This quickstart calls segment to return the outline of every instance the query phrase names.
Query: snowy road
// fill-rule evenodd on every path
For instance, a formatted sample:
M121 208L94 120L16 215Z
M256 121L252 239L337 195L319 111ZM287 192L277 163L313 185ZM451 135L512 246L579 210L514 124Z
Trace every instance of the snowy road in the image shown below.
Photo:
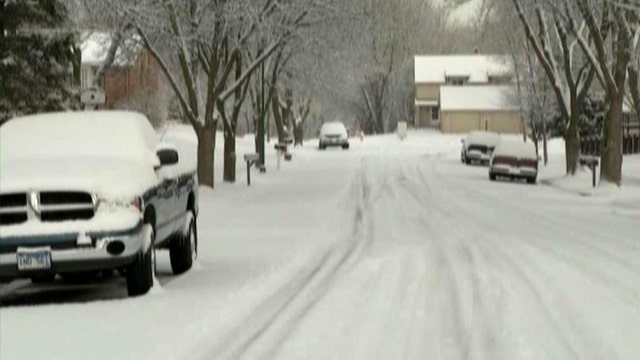
M300 149L282 171L255 180L251 189L224 185L203 194L200 260L195 270L180 277L161 275L161 287L145 298L126 300L116 280L90 293L47 293L56 300L41 300L43 291L28 285L13 284L2 290L0 359L52 358L317 359L637 359L640 352L640 190L640 158L629 158L624 192L586 194L557 180L562 163L545 168L539 186L488 181L486 168L461 166L458 157L458 139L420 132L401 144L393 137L370 139L347 152ZM36 307L16 306L36 302Z

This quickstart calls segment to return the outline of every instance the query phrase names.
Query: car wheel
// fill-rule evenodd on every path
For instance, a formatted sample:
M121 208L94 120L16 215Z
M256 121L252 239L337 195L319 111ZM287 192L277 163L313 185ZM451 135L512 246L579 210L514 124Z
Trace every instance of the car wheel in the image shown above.
M530 184L535 184L536 182L536 177L530 177L526 179L527 183Z
M128 296L137 296L145 294L149 291L153 284L154 261L153 257L154 251L154 239L155 235L151 226L152 225L144 225L149 228L147 230L148 242L149 240L148 248L138 253L133 263L127 268L126 273Z
M54 273L47 273L45 274L41 274L32 276L31 278L31 282L35 284L46 283L52 282L55 280L56 274Z
M491 181L495 181L496 180L496 176L495 174L490 172L489 174L489 178Z
M192 266L197 256L197 230L195 217L189 215L189 226L186 234L182 234L173 240L170 246L170 260L173 273L177 275L188 271Z
M342 145L342 149L344 150L348 150L349 148L349 144L344 144L346 145Z
M471 164L471 160L467 158L466 157L464 161L466 165L470 165Z

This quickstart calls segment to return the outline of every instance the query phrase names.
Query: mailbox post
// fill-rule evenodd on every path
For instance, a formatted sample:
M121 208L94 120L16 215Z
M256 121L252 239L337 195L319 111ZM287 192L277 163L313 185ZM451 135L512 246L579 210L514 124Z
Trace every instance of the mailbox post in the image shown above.
M244 157L247 167L247 185L249 186L251 185L250 178L250 169L252 165L257 163L260 159L260 155L257 153L253 153L249 154L245 154Z

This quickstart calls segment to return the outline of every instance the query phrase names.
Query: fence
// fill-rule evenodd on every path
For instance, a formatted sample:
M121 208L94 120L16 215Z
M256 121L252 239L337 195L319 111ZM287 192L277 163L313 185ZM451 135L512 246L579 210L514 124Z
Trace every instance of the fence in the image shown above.
M589 137L581 139L581 153L584 155L600 156L601 138L599 137ZM640 154L640 135L629 135L623 135L623 154Z

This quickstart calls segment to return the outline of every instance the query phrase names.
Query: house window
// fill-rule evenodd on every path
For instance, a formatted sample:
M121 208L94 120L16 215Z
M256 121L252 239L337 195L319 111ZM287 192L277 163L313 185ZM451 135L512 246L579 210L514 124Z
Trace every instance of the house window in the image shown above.
M439 116L439 108L437 107L432 107L431 110L431 117L432 121L439 121L440 117Z
M462 86L466 84L468 80L468 77L464 76L458 76L454 77L451 76L447 77L446 78L446 82L451 85L456 86Z

